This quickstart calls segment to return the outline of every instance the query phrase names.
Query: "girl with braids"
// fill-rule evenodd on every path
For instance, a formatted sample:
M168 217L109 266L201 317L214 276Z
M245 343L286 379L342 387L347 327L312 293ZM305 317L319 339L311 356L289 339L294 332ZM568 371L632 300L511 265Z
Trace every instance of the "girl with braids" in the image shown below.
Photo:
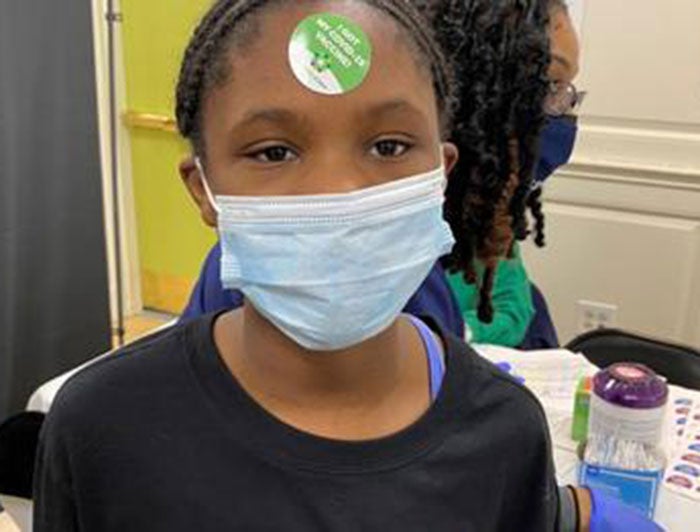
M39 531L344 530L409 531L574 530L573 491L556 489L545 415L534 396L434 322L399 312L438 258L450 250L454 240L442 216L445 177L457 161L457 148L446 140L452 117L455 86L447 60L413 4L404 0L218 0L201 21L185 53L176 97L179 130L192 143L192 158L181 165L183 179L207 223L218 228L222 244L222 282L246 294L243 308L211 314L151 336L78 372L61 389L43 426L35 477L35 529ZM546 39L534 31L546 16L540 3L518 1L511 15L533 31L528 46L545 54ZM478 183L483 201L464 192L451 206L474 205L486 214L501 209L496 173ZM508 154L514 168L532 169L529 147L512 142L481 162L501 168L494 156ZM503 252L508 247L486 228L474 238L477 257ZM465 112L476 126L473 140L484 145L496 124L483 123L477 108ZM514 138L528 137L531 126L502 116ZM474 83L498 74L487 59L474 74ZM446 21L478 15L446 7L440 14ZM471 250L460 241L455 261L468 267ZM537 107L510 87L503 88L526 109Z
M532 348L555 347L558 341L543 298L528 278L517 244L512 247L512 260L501 260L504 251L484 240L511 239L513 218L507 210L516 180L506 182L502 179L495 182L506 186L506 196L500 200L500 214L489 224L489 212L471 216L477 225L453 223L453 229L463 235L477 234L481 227L491 227L493 235L481 232L481 256L490 255L490 262L497 264L492 287L487 283L466 282L462 271L456 271L446 278L442 264L438 262L404 307L404 311L417 316L429 314L454 334L463 337L467 323L467 338L473 342ZM527 46L517 45L513 36L532 34L532 29L518 21L503 24L512 10L510 2L493 2L489 0L462 0L458 2L413 1L436 27L437 36L458 67L461 90L457 96L465 105L456 112L454 141L464 154L476 153L468 162L465 155L456 175L479 175L495 171L508 172L508 165L501 165L499 171L489 162L498 155L500 143L507 141L505 129L491 128L490 135L482 134L479 145L473 142L478 127L495 120L515 103L499 96L507 85L517 88L523 85L523 80L537 79L534 69L515 68L498 76L480 79L473 75L482 69L470 69L465 65L500 64L507 54L519 54L521 65L533 59L531 50ZM242 307L244 298L240 290L224 290L221 281L221 248L217 243L208 255L187 306L182 313L181 321L187 321L207 313ZM575 33L562 0L549 0L550 15L553 19L552 46L555 59L550 67L549 77L566 91L577 70L578 52ZM556 119L544 129L544 146L534 175L539 182L568 160L573 142L567 144L559 139L567 130L560 119ZM534 215L537 243L543 240L543 217L539 200L539 189L528 196L528 204ZM486 40L493 27L500 27L500 36L510 35L511 48ZM468 280L484 279L484 265L477 259L474 263L481 275L469 275ZM556 90L548 97L561 107L564 98ZM471 118L476 108L480 109L481 123L475 123ZM461 127L462 117L472 122L469 128ZM467 34L471 36L469 45L460 43ZM467 241L465 246L470 250L478 242ZM522 202L513 208L523 210L525 206ZM475 185L475 195L481 193ZM473 16L465 16L469 9ZM452 218L460 218L457 211Z

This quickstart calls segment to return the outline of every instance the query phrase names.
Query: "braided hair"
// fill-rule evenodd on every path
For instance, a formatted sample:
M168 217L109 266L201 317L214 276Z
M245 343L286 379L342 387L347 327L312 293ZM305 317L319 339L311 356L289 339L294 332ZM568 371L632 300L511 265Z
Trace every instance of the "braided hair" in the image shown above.
M244 43L255 28L255 15L272 6L282 4L283 0L217 0L198 25L185 52L176 91L176 118L180 134L191 142L196 154L204 157L204 148L202 134L202 116L203 100L210 89L227 81L230 75L228 61L229 52ZM362 0L363 2L388 15L395 21L417 53L417 58L430 72L432 79L443 131L449 131L456 100L454 91L455 87L452 65L445 57L443 49L436 40L432 27L428 25L414 3L404 0Z
M456 114L452 137L460 152L460 159L450 178L446 194L445 216L458 242L445 264L452 271L461 271L467 282L479 284L479 302L477 313L480 320L487 323L493 320L491 292L498 262L503 256L512 256L513 242L528 237L527 207L535 204L530 192L539 145L539 134L544 122L543 104L548 85L547 70L549 66L548 11L547 0L442 0L433 14L445 48L453 51L452 59L457 69L459 107ZM480 280L475 267L477 259L485 266Z

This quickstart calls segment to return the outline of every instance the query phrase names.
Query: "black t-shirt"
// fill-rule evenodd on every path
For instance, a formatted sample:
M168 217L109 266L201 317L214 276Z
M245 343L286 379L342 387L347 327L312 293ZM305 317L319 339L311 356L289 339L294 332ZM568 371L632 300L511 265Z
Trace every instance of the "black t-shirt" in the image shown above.
M139 532L216 531L461 531L555 531L559 504L544 413L533 395L457 339L438 331L447 340L446 373L440 394L426 414L417 423L390 437L367 442L342 442L316 437L291 428L265 411L242 389L219 356L211 335L215 316L210 315L146 339L77 373L60 391L45 422L41 438L35 482L35 531Z

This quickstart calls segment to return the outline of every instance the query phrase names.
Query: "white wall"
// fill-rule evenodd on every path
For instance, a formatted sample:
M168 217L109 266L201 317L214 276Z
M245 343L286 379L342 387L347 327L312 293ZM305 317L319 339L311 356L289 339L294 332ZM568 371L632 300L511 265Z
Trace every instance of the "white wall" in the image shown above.
M617 326L700 346L700 30L700 1L691 0L586 0L582 18L583 68L577 87L590 91L581 113L581 132L572 163L548 183L546 191L547 232L550 246L543 251L526 246L525 255L532 277L545 291L563 343L577 334L576 303L580 298L618 305Z

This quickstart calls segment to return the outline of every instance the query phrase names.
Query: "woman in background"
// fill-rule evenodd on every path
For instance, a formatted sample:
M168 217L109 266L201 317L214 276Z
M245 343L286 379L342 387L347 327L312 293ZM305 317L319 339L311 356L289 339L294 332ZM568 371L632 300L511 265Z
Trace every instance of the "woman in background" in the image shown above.
M523 262L519 244L513 243L510 258L499 260L491 281L483 264L478 264L475 282L466 282L463 275L458 272L449 274L449 282L467 327L467 336L471 342L535 349L557 347L559 342L544 299L539 290L530 280ZM546 123L540 137L539 155L534 176L532 191L528 193L527 202L535 221L535 244L544 246L544 218L540 201L543 184L557 169L568 162L572 154L577 132L577 120L574 114L583 97L572 83L578 73L580 52L578 38L564 0L549 0L551 60L548 72L549 90L545 103ZM479 288L488 290L490 282L493 305L493 313L478 310L480 297ZM506 234L513 221L512 215L504 203L500 219Z

